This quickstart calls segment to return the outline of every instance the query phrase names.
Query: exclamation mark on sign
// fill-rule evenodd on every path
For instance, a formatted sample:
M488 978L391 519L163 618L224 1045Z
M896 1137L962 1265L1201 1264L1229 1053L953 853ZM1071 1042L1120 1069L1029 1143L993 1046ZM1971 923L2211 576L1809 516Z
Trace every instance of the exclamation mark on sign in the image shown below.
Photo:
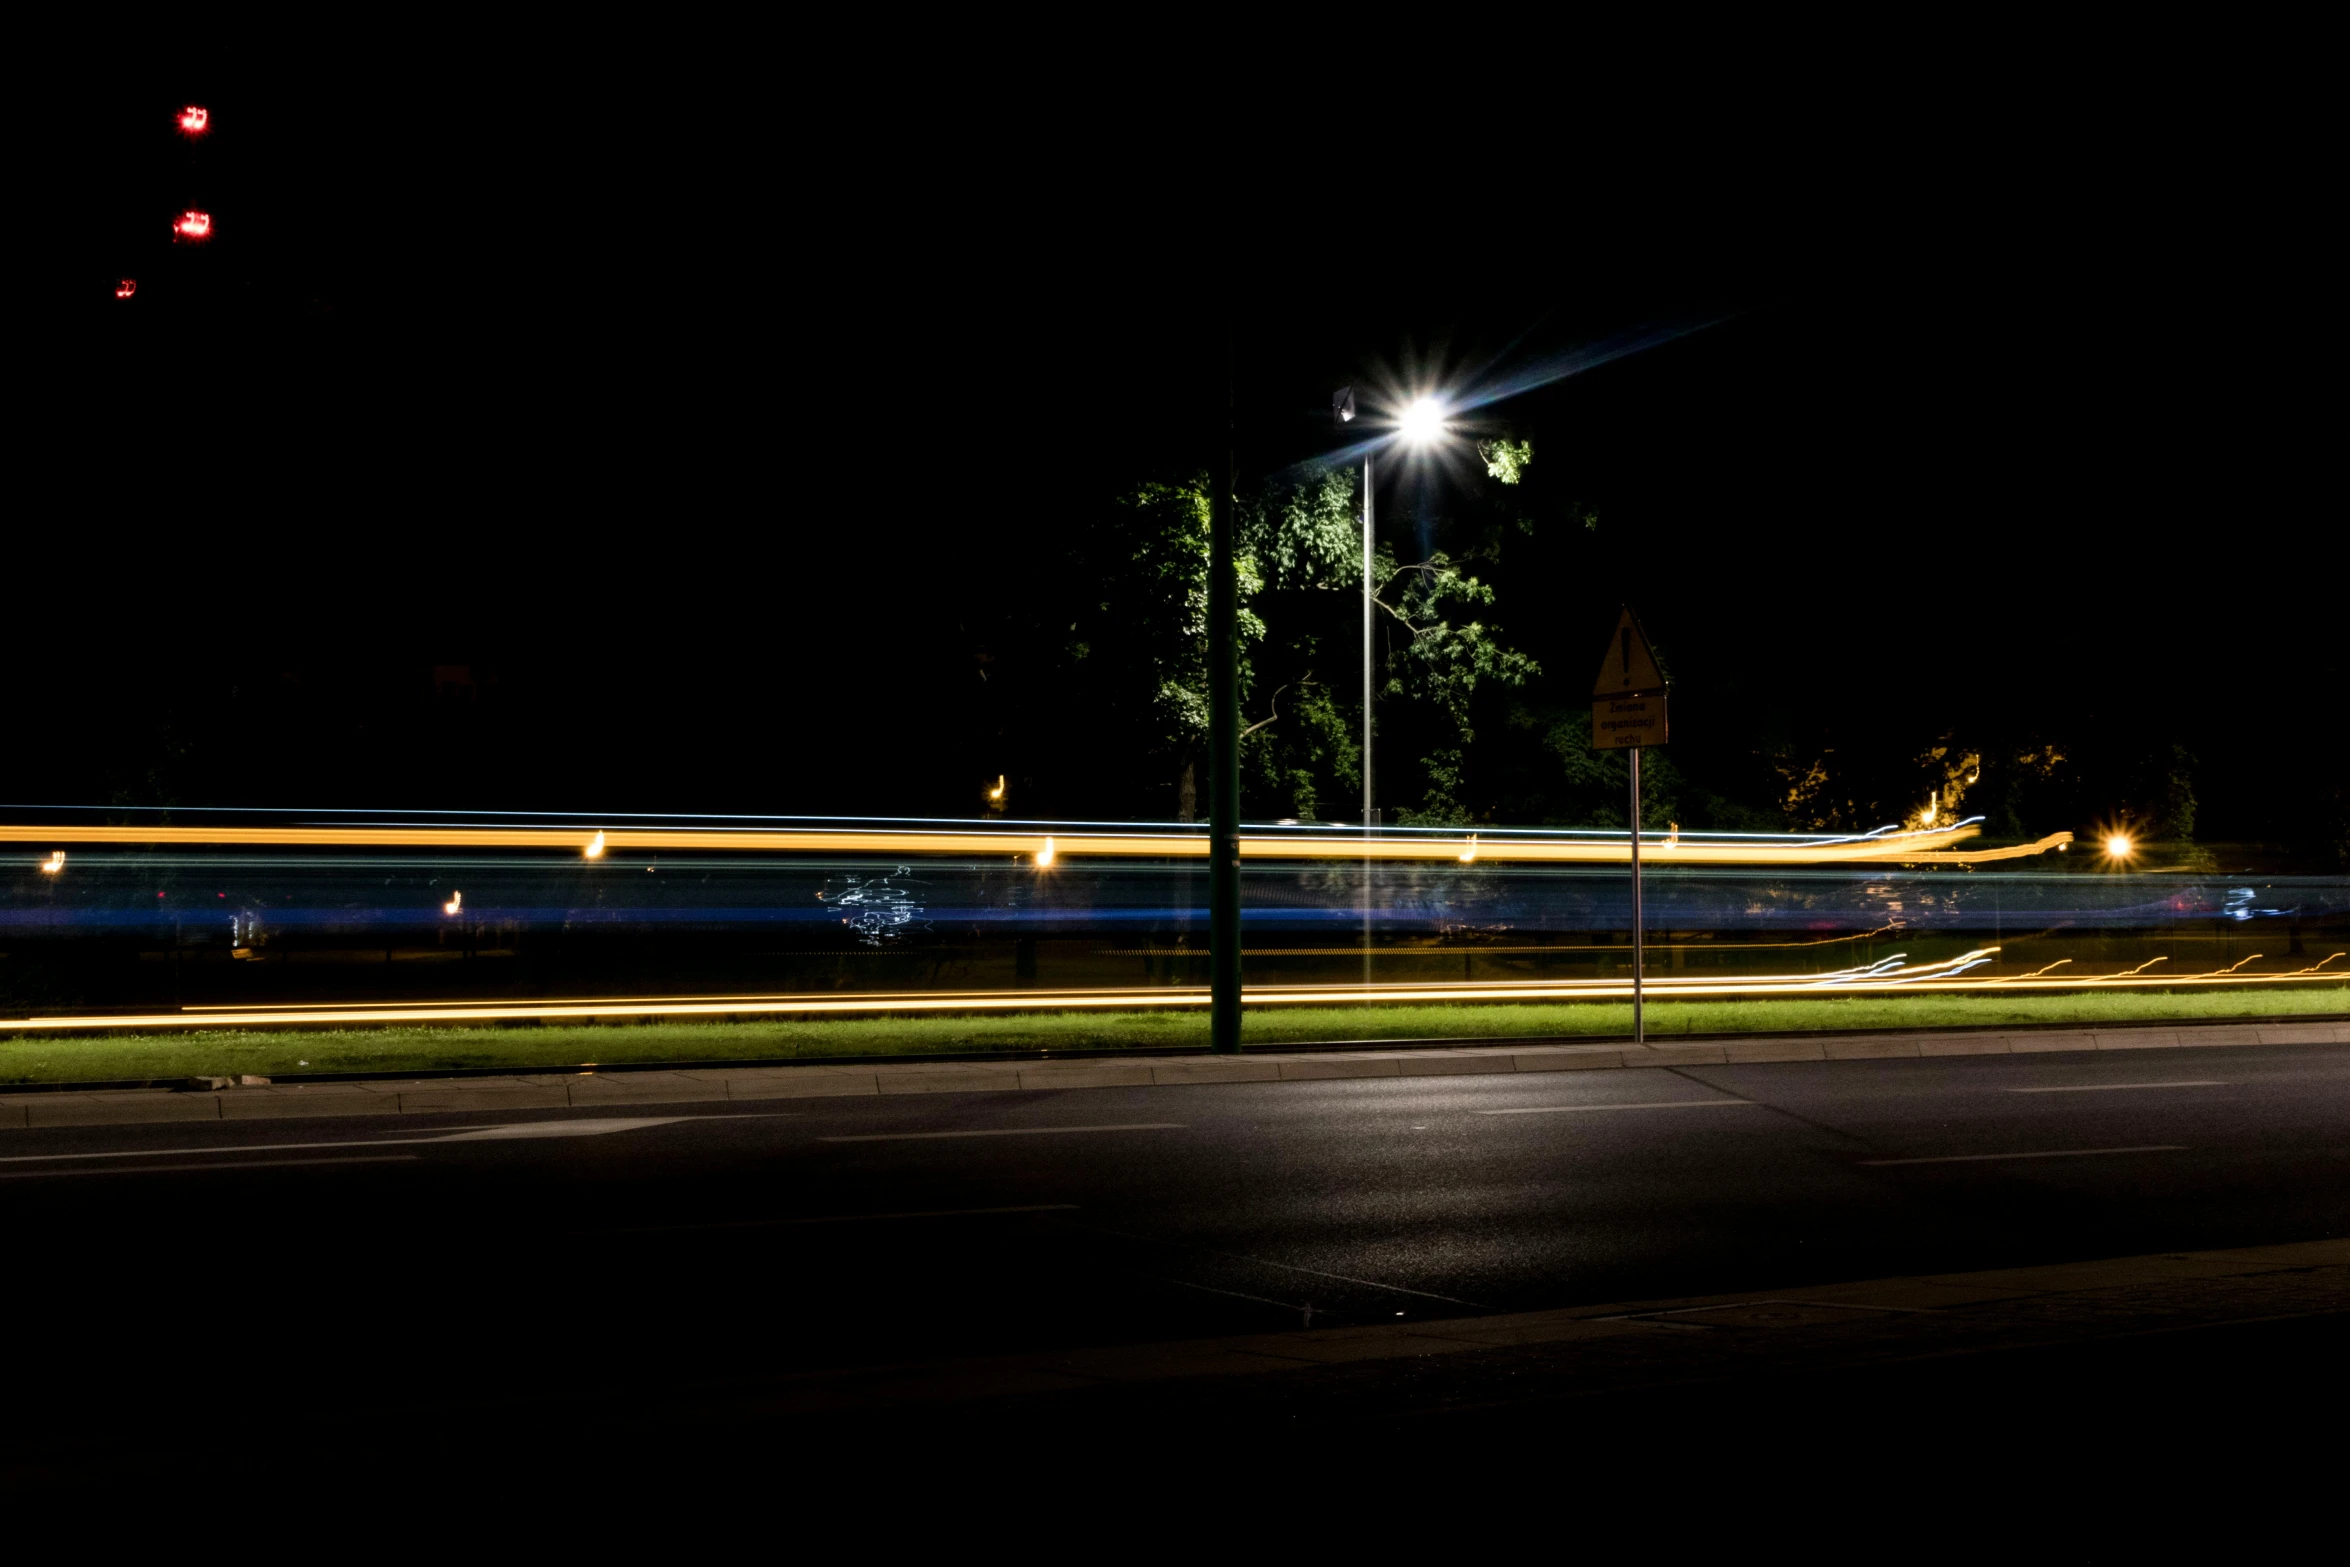
M1630 661L1630 627L1620 627L1623 676L1622 683L1628 687L1632 682L1632 673Z

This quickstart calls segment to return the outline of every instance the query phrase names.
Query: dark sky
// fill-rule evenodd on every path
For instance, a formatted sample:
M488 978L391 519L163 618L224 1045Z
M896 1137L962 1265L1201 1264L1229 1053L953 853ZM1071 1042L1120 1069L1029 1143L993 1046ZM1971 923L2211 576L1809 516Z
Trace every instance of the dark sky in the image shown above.
M32 317L41 398L19 587L18 675L77 740L10 755L16 797L116 791L149 752L248 750L269 768L205 772L201 792L331 788L341 803L474 802L447 736L389 716L441 664L533 691L532 767L495 784L551 806L843 810L917 805L962 696L966 611L1020 593L1031 555L1125 482L1214 460L1228 371L1243 473L1267 472L1326 448L1330 386L1415 364L1471 379L1519 375L1622 331L1716 320L1702 332L1488 408L1604 518L1607 547L1553 585L1516 580L1500 618L1577 686L1573 652L1627 596L1673 652L1692 712L1769 703L1800 724L1896 703L1982 727L2024 711L2115 731L2176 730L2248 831L2298 809L2343 776L2341 507L2317 467L2338 418L2317 369L2336 356L2335 243L2320 222L2291 102L2219 126L2172 106L2060 90L2038 112L1977 108L1914 136L1812 104L1591 101L1555 120L1520 80L1448 79L1442 111L1326 114L1309 79L1260 70L1233 91L1043 63L972 82L942 64L766 74L715 39L650 52L415 51L373 68L224 45L111 70L45 134L57 182ZM218 237L199 255L162 243L185 201L215 210ZM208 102L215 130L193 157L169 124L180 100ZM206 691L264 687L277 706L209 702ZM1524 100L1517 119L1469 112L1490 93ZM130 309L109 297L117 273L142 279Z

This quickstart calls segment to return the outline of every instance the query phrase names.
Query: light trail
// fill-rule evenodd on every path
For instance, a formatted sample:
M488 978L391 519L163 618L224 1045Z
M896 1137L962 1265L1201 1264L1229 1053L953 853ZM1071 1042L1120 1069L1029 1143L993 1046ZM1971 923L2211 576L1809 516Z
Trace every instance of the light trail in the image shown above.
M0 843L332 847L348 848L531 849L566 851L594 860L618 850L1026 857L1041 870L1071 858L1205 859L1210 840L1197 833L938 831L776 829L453 827L386 826L34 825L0 824ZM1642 842L1642 859L1653 866L1794 866L1832 864L1977 864L2041 854L2073 841L2069 832L2002 849L1963 851L1950 847L1980 834L1972 821L1939 829L1834 840L1749 838ZM1366 838L1304 833L1242 835L1238 847L1244 859L1483 863L1628 864L1629 838L1596 841L1543 837L1478 835Z
M1428 958L1455 960L1474 957L1593 952L1626 952L1623 942L1606 943L1456 947L1399 947L1374 949L1378 960ZM1766 942L1647 942L1648 952L1699 952L1720 954L1812 948L1872 940L1902 929L1898 924L1887 924L1868 931L1804 941ZM1360 949L1324 947L1247 948L1243 958L1360 956ZM1099 955L1111 957L1205 958L1205 947L1160 947L1156 948L1105 948Z
M924 1013L1156 1010L1206 1007L1212 998L1207 987L1106 987L1059 991L963 991L605 999L560 1002L381 1004L190 1009L175 1013L67 1016L0 1020L0 1033L61 1033L301 1025L463 1024L490 1021L856 1015ZM2067 979L1963 977L1997 949L1980 949L1915 969L1872 967L1833 973L1750 976L1736 980L1659 976L1643 983L1654 1000L1931 991L1942 994L2117 989L2245 988L2312 983L2341 985L2345 974L2322 971L2339 953L2314 967L2281 974L2243 974L2238 968L2158 979L2128 973ZM1628 979L1252 986L1243 999L1253 1007L1434 1003L1611 1001L1631 998Z

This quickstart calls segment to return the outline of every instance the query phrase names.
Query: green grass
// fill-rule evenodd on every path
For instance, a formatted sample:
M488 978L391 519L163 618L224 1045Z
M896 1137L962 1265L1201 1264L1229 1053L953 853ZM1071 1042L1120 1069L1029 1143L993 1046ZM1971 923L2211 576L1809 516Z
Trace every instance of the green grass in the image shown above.
M615 1025L389 1027L363 1030L225 1030L70 1037L23 1035L0 1039L0 1082L129 1081L231 1074L380 1073L471 1067L538 1069L607 1064L1061 1050L1162 1049L1206 1044L1205 1011L1125 1013L1074 1012ZM1653 1003L1647 1011L1652 1036L2219 1020L2350 1012L2350 984L2224 992L1832 997ZM1312 1041L1623 1036L1631 1028L1628 1003L1424 1005L1252 1009L1244 1033L1253 1047Z

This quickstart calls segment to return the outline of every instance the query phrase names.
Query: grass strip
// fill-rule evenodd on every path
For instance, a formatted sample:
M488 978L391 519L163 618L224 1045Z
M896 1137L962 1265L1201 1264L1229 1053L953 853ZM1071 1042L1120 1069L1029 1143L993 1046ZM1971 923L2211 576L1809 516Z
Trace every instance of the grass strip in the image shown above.
M395 1073L466 1068L576 1069L583 1065L1072 1050L1163 1050L1207 1043L1207 1015L1203 1011L1078 1012L605 1024L392 1026L367 1029L229 1030L87 1036L22 1035L0 1039L0 1083L130 1081L235 1074ZM1820 1030L1898 1030L2233 1020L2350 1012L2350 983L2274 990L1995 995L1901 995L1654 1002L1646 1010L1650 1036L1763 1034ZM1243 1036L1254 1047L1304 1042L1625 1036L1631 1028L1628 1002L1416 1004L1251 1009Z

